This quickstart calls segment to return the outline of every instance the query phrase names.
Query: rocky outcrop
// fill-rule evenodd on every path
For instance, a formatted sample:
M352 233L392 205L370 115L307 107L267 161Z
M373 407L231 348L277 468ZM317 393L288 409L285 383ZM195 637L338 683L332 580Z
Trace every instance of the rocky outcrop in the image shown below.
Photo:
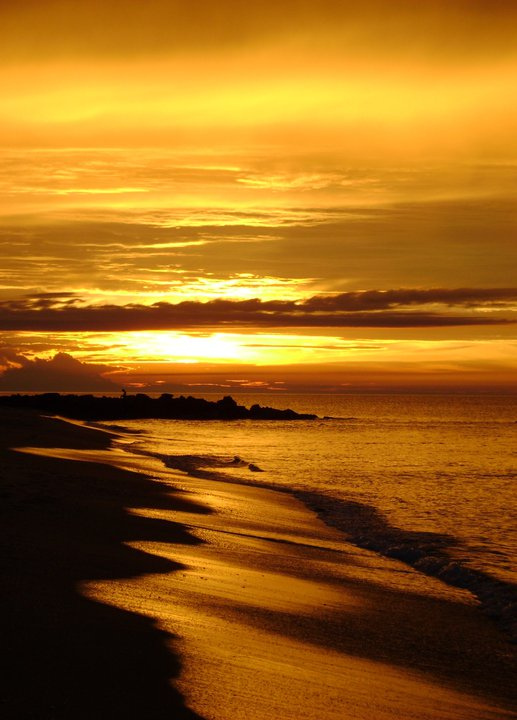
M180 396L176 397L170 394L164 394L157 398L153 398L141 393L119 397L49 393L34 395L13 395L0 397L0 406L33 409L45 413L83 420L114 420L154 418L161 419L232 420L246 419L261 420L301 420L316 419L316 415L297 413L289 409L282 410L255 404L250 409L238 404L230 395L214 402L201 398Z

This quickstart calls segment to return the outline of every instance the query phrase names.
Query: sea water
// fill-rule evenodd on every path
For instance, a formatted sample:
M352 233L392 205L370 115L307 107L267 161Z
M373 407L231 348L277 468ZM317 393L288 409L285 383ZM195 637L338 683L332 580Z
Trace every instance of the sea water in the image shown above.
M503 624L515 635L517 564L517 444L517 396L408 395L249 395L235 396L240 405L258 404L317 414L320 419L308 421L249 421L135 420L123 423L132 429L141 431L129 449L160 456L168 465L192 472L211 472L214 478L229 478L236 482L263 484L292 492L320 513L323 520L340 528L351 542L406 562L426 573L442 577L446 583L469 588L489 612L502 618ZM250 462L264 472L250 471ZM204 395L208 399L217 400L221 395Z

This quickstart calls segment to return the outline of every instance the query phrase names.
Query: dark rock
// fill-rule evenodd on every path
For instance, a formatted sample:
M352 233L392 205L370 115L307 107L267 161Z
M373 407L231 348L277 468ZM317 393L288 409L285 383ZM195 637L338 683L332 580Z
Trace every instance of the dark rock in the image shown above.
M49 414L90 421L105 420L142 419L147 418L213 420L235 420L239 419L272 420L312 420L318 416L307 414L299 414L291 410L282 410L261 406L256 404L250 409L238 404L232 397L227 396L216 402L198 398L181 396L177 397L167 394L155 399L143 393L118 397L47 393L36 395L14 395L0 397L0 406L15 407L21 409L32 409Z

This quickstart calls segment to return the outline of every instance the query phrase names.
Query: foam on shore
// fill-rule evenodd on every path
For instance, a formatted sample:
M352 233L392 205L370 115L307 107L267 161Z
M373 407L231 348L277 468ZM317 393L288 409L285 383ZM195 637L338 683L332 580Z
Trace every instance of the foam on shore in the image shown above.
M464 589L471 593L487 616L491 618L502 628L510 642L517 644L517 587L470 566L462 560L455 558L453 553L460 543L452 536L428 532L406 531L390 524L386 518L373 507L360 502L339 500L316 492L295 490L263 480L247 480L242 473L236 476L234 471L240 469L255 469L255 465L239 458L229 460L207 456L185 455L165 455L147 451L138 446L126 448L131 452L161 459L167 467L185 472L194 477L208 478L218 481L223 480L255 485L292 494L315 511L326 524L337 528L344 533L348 541L358 547L373 551L385 557L396 559L414 568L420 573L437 578L452 587Z

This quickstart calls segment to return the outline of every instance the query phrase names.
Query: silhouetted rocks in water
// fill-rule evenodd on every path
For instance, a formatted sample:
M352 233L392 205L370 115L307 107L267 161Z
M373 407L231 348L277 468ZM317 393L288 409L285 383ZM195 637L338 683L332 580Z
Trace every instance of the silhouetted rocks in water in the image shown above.
M241 419L266 420L300 420L315 419L317 415L301 414L289 409L281 410L255 404L249 409L237 403L232 397L227 396L217 401L209 401L202 398L180 396L176 397L170 394L164 394L157 398L152 398L145 394L125 395L118 397L48 393L34 395L13 395L0 397L0 406L22 409L32 409L51 414L82 420L114 420L151 418L156 419L236 420Z

